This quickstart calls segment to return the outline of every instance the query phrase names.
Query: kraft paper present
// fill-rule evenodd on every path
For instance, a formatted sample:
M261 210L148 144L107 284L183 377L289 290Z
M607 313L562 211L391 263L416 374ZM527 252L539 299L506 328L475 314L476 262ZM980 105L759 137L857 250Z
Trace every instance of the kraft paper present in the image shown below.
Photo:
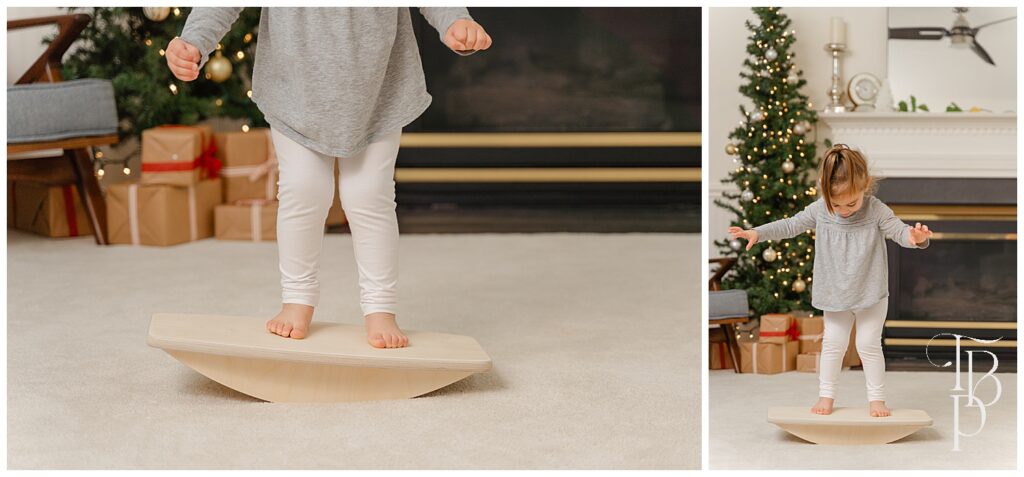
M797 356L796 369L799 372L818 372L818 368L820 361L820 353L802 353Z
M733 369L733 362L726 343L722 342L711 342L709 345L709 369L713 370L724 369Z
M214 135L217 157L221 162L220 176L224 179L224 203L232 204L240 200L261 199L278 200L278 161L269 128L255 128L248 131L219 132Z
M799 335L798 337L801 354L810 353L821 352L824 327L824 320L823 316L797 316L795 319Z
M80 200L77 187L73 184L56 185L30 181L8 181L8 225L23 230L50 237L74 237L94 234L87 212Z
M110 243L123 244L169 246L213 236L213 219L214 209L221 201L221 183L219 179L211 179L189 186L150 185L135 183L112 184L107 189L108 234Z
M854 325L851 331L851 335L846 353L843 359L843 367L849 367L862 365L856 347L856 326Z
M741 373L765 374L775 374L795 370L798 351L798 344L794 342L768 343L744 340L739 342L740 348L740 367Z
M234 204L221 205L216 208L215 215L216 239L221 240L264 241L276 241L278 201L252 200Z
M782 343L797 339L798 333L792 315L788 314L765 314L760 317L759 332L759 341L763 343Z
M158 184L186 186L197 183L206 178L216 178L221 164L216 157L212 125L166 125L144 130L142 134L141 147L141 184L154 185Z

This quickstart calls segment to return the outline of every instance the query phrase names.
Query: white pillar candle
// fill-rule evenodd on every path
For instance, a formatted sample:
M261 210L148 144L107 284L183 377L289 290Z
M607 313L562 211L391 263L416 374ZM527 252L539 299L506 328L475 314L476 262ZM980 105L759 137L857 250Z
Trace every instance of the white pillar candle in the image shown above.
M830 43L837 44L846 44L846 25L841 17L832 17L831 20L830 39Z

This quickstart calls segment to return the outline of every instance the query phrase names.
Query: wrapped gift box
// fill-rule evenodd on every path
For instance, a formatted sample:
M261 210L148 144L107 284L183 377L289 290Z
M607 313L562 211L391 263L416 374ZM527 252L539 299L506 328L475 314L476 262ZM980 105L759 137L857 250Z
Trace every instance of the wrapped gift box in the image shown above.
M741 373L765 374L775 374L794 370L796 366L796 360L798 352L798 344L793 342L769 343L746 340L740 341L740 367Z
M843 361L843 367L859 366L861 363L856 347L856 326L854 326L851 331L851 335L847 349Z
M215 216L216 238L220 240L269 241L276 241L276 229L278 201L257 200L241 201L240 203L220 205L216 207Z
M233 204L240 200L261 199L276 200L278 191L278 166L276 152L272 145L269 128L253 128L246 132L239 131L219 132L214 135L216 147L216 156L221 163L220 175L224 181L224 203Z
M709 369L713 370L724 369L733 369L734 365L726 343L722 342L718 342L716 343L709 343L709 364L710 362Z
M798 337L801 354L820 352L822 348L822 340L824 329L824 320L822 316L796 316L795 319L799 335Z
M72 184L56 185L28 181L8 181L8 226L50 237L74 237L94 234L91 223L82 203L76 186Z
M784 343L792 340L796 340L798 336L798 331L796 328L796 323L791 314L765 314L760 317L759 332L759 341L763 343Z
M213 128L208 125L187 126L183 125L166 125L144 130L142 134L141 147L141 184L152 185L173 185L186 186L194 184L206 178L216 178L221 165L215 156L215 145L213 141Z
M197 184L184 187L164 185L150 185L133 183L113 184L107 188L108 233L110 243L118 244L169 246L213 236L213 219L214 209L221 201L221 183L219 179L202 180Z
M820 353L802 353L797 356L796 369L799 372L810 372L817 373L820 360Z

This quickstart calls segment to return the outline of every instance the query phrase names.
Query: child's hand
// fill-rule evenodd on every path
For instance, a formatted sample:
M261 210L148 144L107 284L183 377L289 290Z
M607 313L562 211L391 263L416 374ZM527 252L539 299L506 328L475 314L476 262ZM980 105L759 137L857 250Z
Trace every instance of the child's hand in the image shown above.
M190 81L194 80L198 77L199 71L198 64L201 59L201 54L197 48L178 37L174 37L168 45L165 54L169 69L173 72L174 76L183 81Z
M916 223L915 227L910 227L910 238L911 242L915 245L919 245L929 239L932 235L932 233L929 229L927 225L923 225L920 223Z
M459 19L452 23L444 36L444 44L454 51L461 53L488 49L492 44L491 38L484 30L481 26L474 21L465 19Z
M755 229L745 230L741 228L733 226L728 229L733 239L740 238L745 238L748 242L745 250L750 250L755 243L757 242L758 238L758 233Z

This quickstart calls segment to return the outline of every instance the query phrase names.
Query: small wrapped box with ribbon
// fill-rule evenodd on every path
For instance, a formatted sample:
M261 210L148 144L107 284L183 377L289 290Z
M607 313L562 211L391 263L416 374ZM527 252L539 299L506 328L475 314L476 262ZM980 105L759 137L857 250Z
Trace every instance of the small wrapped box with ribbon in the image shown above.
M709 329L709 369L715 370L720 369L733 369L733 362L727 346L727 340L724 329L722 327Z
M820 361L820 353L816 352L814 353L802 353L797 356L796 369L799 372L811 372L815 373L818 372L818 368Z
M800 354L820 352L822 348L822 341L824 329L824 321L823 316L815 316L797 316L794 318L799 334L798 338L800 345Z
M217 156L223 166L219 172L224 181L224 203L232 204L240 200L256 199L277 200L278 162L275 149L272 144L270 128L255 128L245 132L238 131L226 132L219 132L214 135Z
M798 340L799 332L795 321L791 314L765 314L760 317L759 334L759 342L764 343L774 343L778 344Z
M264 199L239 200L234 204L217 205L215 213L215 235L218 240L269 241L276 241L276 226L278 206L278 202Z
M112 184L107 189L108 234L110 243L118 244L169 246L213 236L213 213L221 198L221 184L219 179L211 179L185 187L162 185L150 185L134 183Z
M94 234L91 223L81 202L76 186L72 184L55 185L29 181L8 181L8 226L50 237L74 237Z
M143 131L141 143L141 184L156 185L156 184L186 186L195 184L202 180L217 178L220 167L220 160L216 158L216 145L213 139L213 128L208 125L163 125Z
M788 341L781 343L768 343L742 339L739 343L740 347L740 373L767 374L776 374L784 372L795 370L798 351L797 343Z

